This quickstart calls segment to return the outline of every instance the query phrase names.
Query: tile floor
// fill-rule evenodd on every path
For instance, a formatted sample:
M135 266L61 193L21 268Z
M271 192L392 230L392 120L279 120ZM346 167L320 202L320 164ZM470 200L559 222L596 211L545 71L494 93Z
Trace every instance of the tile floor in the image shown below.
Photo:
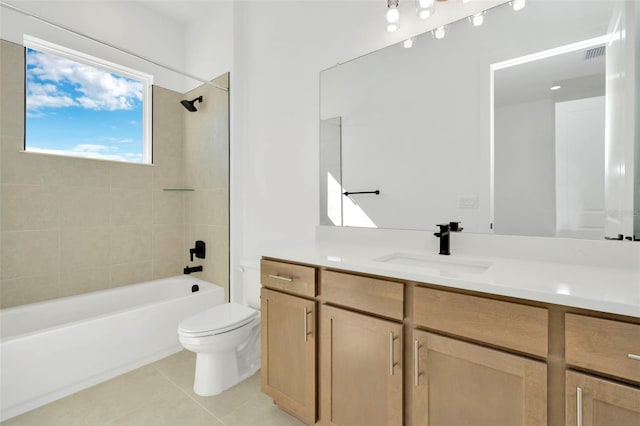
M270 398L260 392L260 373L255 375L218 396L202 397L195 394L192 389L196 354L188 351L181 352L70 396L3 422L1 426L96 426L100 425L127 426L214 426L222 425L233 426L295 426L304 424L277 408Z

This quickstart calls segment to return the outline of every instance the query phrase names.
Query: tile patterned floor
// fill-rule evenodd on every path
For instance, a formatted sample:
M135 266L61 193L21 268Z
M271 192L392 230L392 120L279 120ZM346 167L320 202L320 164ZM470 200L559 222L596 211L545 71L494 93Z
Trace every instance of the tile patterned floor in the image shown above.
M176 426L301 426L301 422L277 408L271 399L260 392L260 372L218 396L202 397L195 394L192 389L195 363L195 353L183 351L176 354L70 396L3 422L2 426Z

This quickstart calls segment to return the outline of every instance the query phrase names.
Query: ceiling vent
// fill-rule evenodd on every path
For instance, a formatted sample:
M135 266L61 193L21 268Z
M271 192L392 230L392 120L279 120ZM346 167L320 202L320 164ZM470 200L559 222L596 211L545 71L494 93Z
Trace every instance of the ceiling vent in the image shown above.
M597 58L605 55L606 51L606 47L603 45L604 46L595 47L590 49L586 51L585 56L585 60L588 60Z

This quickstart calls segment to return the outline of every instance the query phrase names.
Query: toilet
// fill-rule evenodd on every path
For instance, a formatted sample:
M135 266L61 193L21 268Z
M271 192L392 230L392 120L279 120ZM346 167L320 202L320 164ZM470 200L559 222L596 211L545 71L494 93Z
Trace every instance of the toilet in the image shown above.
M210 396L217 395L254 374L260 367L260 350L259 273L251 268L247 268L242 275L242 283L243 303L232 302L218 305L184 319L179 325L178 330L179 340L183 347L197 354L195 371L194 392L202 396Z

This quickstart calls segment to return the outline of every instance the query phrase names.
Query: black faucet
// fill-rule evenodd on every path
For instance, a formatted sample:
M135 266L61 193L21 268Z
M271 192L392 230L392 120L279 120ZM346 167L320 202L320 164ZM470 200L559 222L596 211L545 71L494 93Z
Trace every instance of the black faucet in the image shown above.
M440 232L433 233L436 237L440 238L440 248L439 255L450 255L450 232L460 232L464 229L459 226L460 222L451 222L447 224L440 224L436 225L440 228Z
M450 255L450 224L439 224L437 225L440 229L440 232L433 233L436 237L440 238L440 248L439 255Z
M203 271L203 267L200 265L198 266L192 267L186 266L183 271L185 275L186 274L190 274L194 272L199 272Z
M206 254L206 246L204 241L199 240L195 242L195 248L192 248L189 250L191 263L194 259L194 255L198 258L204 259Z

